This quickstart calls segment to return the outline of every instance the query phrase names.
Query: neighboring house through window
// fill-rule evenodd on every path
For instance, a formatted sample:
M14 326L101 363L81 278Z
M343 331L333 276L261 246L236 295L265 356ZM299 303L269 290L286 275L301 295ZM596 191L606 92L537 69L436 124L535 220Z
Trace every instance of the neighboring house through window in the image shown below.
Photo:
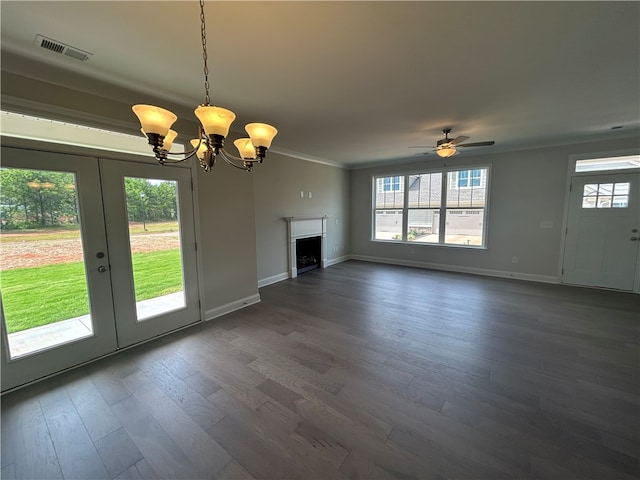
M392 191L396 192L397 191L402 191L402 184L400 176L394 176L392 177L383 177L379 179L379 183L382 187L382 191L387 192Z
M487 189L489 169L485 167L474 167L473 169L432 171L424 173L375 177L373 240L430 244L460 245L472 247L485 247L485 222L487 205Z

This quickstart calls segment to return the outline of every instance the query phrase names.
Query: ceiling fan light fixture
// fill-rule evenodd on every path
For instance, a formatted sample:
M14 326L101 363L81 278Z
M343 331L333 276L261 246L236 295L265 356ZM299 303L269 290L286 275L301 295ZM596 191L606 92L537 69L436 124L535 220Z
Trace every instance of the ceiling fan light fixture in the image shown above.
M443 158L448 158L458 153L457 149L453 146L445 145L438 147L436 151L437 155Z

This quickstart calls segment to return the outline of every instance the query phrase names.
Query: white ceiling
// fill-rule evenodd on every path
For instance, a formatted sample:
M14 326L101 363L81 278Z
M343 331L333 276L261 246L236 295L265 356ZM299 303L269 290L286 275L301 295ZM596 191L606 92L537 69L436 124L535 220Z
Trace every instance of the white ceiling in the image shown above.
M414 155L431 149L408 149L414 145L435 145L444 127L453 127L453 134L470 136L469 142L496 140L496 146L464 149L462 155L567 143L605 136L635 136L640 118L640 2L230 2L210 1L205 5L212 103L237 112L235 129L252 120L274 124L280 131L273 144L274 150L351 166L416 159ZM71 86L109 97L109 89L98 90L99 81L157 95L188 110L204 101L198 2L167 2L39 2L1 1L3 69L20 71L22 62L43 62L65 71ZM79 62L33 45L37 33L92 53L90 61ZM30 68L29 75L38 76L38 69Z

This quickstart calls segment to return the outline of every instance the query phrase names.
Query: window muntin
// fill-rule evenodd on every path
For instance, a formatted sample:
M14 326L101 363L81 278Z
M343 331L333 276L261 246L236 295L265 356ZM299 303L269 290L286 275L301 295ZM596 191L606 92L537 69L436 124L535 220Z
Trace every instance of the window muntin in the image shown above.
M604 208L628 208L629 204L629 200L630 182L619 182L617 183L595 183L585 184L583 188L583 195L582 208L588 209L593 208L601 209Z
M441 244L480 247L484 247L487 192L488 168L475 168L466 170L440 171L400 176L376 177L374 183L375 187L373 239L391 241L432 244ZM400 191L385 190L385 185L392 185L393 178L399 178Z

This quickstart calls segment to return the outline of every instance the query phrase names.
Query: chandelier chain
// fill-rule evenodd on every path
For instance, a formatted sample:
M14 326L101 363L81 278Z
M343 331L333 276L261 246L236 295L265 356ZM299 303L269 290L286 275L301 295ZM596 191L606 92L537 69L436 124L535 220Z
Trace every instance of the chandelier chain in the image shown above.
M201 21L201 34L203 53L204 72L205 100L205 105L210 105L209 82L208 78L209 72L207 63L208 57L207 58L206 39L206 28L204 8L204 0L200 0L200 9L201 13L200 17Z

